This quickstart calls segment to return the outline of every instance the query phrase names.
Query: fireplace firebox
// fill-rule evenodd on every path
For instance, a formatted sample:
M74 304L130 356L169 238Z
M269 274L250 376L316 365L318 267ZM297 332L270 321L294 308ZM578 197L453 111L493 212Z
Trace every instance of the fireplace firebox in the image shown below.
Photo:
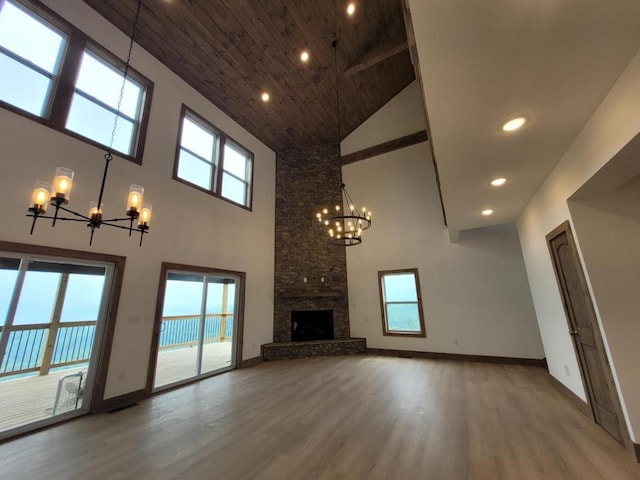
M333 320L333 310L305 310L303 311L291 311L291 341L333 340L334 339Z

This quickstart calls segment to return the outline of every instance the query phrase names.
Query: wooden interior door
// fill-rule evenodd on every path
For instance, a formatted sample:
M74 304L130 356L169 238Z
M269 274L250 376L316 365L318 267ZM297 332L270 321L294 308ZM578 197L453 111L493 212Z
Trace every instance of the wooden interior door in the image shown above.
M582 377L595 421L620 442L624 444L621 421L621 411L613 379L601 336L594 308L569 224L565 222L546 236L561 294L570 332L579 363Z

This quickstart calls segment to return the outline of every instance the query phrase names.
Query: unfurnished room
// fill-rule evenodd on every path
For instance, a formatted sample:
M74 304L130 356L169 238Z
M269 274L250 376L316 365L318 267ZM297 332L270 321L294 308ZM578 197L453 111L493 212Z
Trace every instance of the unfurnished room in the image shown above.
M0 0L0 189L4 194L0 231L0 479L106 480L251 479L616 480L640 479L640 250L640 3L636 0L352 0Z

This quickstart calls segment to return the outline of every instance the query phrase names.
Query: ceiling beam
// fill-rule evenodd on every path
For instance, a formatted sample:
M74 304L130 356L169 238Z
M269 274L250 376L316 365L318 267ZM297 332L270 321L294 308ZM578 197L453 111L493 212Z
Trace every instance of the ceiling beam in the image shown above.
M347 68L344 73L345 77L349 77L359 72L379 63L384 60L404 51L409 48L408 43L406 39L401 39L379 45L370 50L360 57Z
M343 166L400 149L423 142L428 141L427 132L424 130L395 139L342 156L341 161Z

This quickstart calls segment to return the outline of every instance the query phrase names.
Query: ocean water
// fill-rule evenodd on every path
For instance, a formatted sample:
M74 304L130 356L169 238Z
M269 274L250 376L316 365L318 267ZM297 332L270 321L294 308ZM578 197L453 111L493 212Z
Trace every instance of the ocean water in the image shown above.
M75 322L97 321L99 314L105 277L97 275L70 274L64 298L61 319L63 327L59 329L52 360L52 365L90 358L95 336L95 327L74 325ZM60 273L28 271L21 292L13 322L14 326L45 324L50 323L59 292ZM47 340L48 327L39 329L17 330L10 333L7 348L0 364L0 372L5 373L39 367ZM203 283L169 281L166 289L163 316L184 316L199 315L202 307ZM160 347L197 342L200 325L199 318L163 321L160 340ZM206 305L205 338L215 338L220 336L221 318L210 314L221 314L223 289L221 284L208 284ZM0 269L0 326L6 323L10 303L14 293L17 274L16 270ZM233 313L234 285L229 285L227 313ZM224 336L231 337L233 330L233 317L228 317Z

